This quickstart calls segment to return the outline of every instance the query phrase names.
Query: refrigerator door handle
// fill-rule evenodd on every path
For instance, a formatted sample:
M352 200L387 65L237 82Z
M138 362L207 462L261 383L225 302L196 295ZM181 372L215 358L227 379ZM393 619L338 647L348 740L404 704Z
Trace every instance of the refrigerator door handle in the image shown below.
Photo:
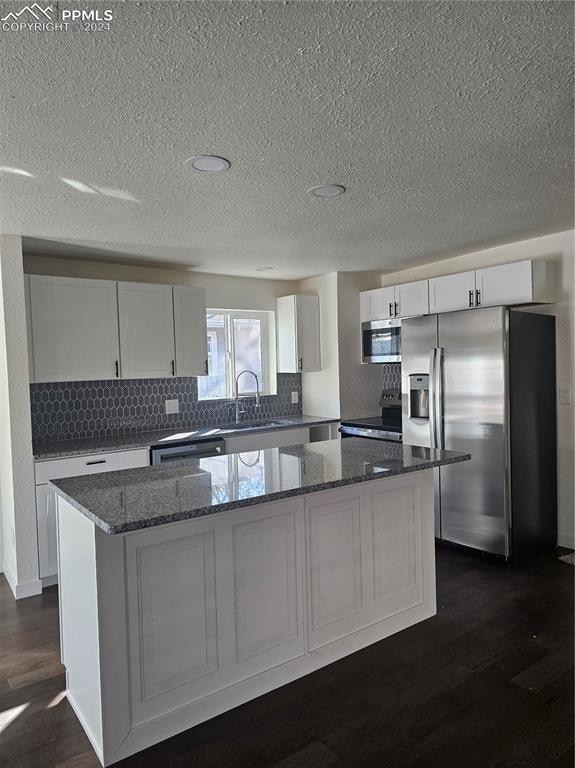
M435 413L434 419L435 423L436 443L436 447L441 449L445 448L444 439L443 400L443 348L439 347L435 349L435 366L433 374L434 384L434 402L433 402Z
M436 416L437 412L436 405L436 386L435 375L437 351L437 348L432 348L430 351L429 372L430 370L429 383L429 417L430 439L430 446L432 449L437 447L437 437Z

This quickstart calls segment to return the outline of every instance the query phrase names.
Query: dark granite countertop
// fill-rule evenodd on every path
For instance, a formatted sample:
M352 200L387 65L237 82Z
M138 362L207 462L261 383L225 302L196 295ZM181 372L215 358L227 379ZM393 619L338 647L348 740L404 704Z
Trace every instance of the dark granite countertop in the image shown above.
M239 429L235 424L213 426L197 425L186 428L140 432L134 432L112 437L98 437L72 440L35 442L33 446L33 456L36 461L125 450L147 447L161 442L175 445L190 440L208 439L216 436L222 437L275 430L315 426L339 421L340 419L302 415L269 419L266 423L250 422L249 429L244 423Z
M198 459L180 460L166 468L161 465L51 481L61 495L106 533L119 534L265 502L469 460L470 454L357 438L348 438L343 440L332 440L282 448L277 448Z

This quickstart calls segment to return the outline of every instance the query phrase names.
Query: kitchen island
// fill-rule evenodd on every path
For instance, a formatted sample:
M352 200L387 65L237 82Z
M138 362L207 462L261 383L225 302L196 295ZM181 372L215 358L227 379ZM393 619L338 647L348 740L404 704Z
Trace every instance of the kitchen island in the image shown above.
M469 460L468 454L352 438L177 462L171 466L149 467L52 481L58 493L58 521L61 651L67 674L68 697L101 762L106 766L436 614L433 467Z

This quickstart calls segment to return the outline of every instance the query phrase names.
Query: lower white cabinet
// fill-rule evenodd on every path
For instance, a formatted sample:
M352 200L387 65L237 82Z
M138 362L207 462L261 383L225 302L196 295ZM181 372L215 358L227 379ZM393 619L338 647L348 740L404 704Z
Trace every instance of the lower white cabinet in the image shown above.
M149 450L145 448L125 451L79 456L35 462L36 492L36 508L38 547L39 577L49 583L55 583L58 569L57 554L57 535L56 492L49 482L52 479L147 466L149 462Z
M309 428L297 428L293 429L284 429L262 432L254 434L245 433L240 435L236 435L225 438L226 450L227 453L256 451L266 448L278 447L302 444L309 442Z
M36 505L38 548L39 572L40 578L47 578L56 576L58 567L57 560L57 494L50 484L36 485Z

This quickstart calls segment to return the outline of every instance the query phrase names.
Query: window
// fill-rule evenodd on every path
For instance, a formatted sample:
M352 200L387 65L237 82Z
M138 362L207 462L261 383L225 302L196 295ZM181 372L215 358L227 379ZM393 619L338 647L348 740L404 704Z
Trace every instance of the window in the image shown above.
M274 357L270 352L270 313L233 310L207 310L208 358L209 376L198 377L198 389L199 399L235 398L235 383L237 375L243 370L252 370L259 378L260 394L272 394L272 372L268 361ZM255 394L255 379L247 375L240 378L239 385L239 395Z

